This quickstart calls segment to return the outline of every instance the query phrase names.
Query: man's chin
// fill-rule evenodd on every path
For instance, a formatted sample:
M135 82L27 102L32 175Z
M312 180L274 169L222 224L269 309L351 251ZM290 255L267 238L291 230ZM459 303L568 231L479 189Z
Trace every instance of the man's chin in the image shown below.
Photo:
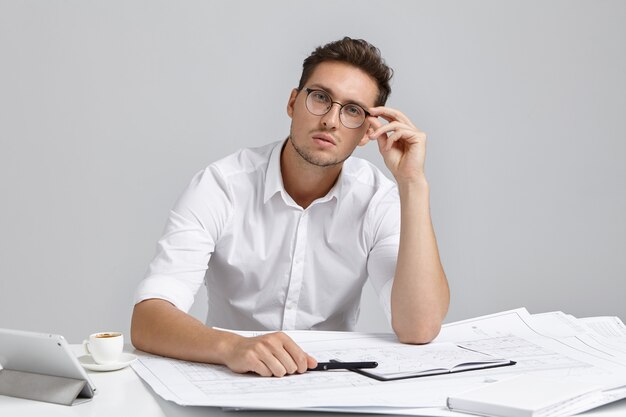
M313 151L304 150L294 145L294 148L299 156L304 160L310 164L319 167L333 167L337 165L342 163L345 159L341 160L328 156L322 155Z
M343 163L350 155L343 158L338 158L334 155L329 155L328 152L324 152L326 149L314 150L306 149L298 144L290 134L288 139L299 156L309 164L322 168L327 168L334 167ZM336 146L334 145L331 147L336 151ZM328 149L329 152L332 149Z

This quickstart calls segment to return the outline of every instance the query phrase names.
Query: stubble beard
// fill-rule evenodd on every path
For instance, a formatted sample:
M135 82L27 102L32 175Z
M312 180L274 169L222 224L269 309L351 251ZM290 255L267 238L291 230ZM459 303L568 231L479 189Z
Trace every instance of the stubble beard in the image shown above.
M293 132L291 131L288 139L296 151L300 156L303 159L307 162L318 167L330 167L338 165L343 163L350 155L347 155L344 159L339 159L327 160L320 156L316 156L316 155L299 146L293 138L294 138Z

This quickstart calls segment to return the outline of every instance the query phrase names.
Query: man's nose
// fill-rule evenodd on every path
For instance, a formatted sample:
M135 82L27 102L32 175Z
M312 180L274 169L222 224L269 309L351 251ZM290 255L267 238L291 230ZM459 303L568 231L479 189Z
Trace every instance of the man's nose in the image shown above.
M340 115L341 105L337 103L331 103L331 107L327 113L323 115L321 120L324 126L328 129L332 129L337 127L340 121L339 119Z

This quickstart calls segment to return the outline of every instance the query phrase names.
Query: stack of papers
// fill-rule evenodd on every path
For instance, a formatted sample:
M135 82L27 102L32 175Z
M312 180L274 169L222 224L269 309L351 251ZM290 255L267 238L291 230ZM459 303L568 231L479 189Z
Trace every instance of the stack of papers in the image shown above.
M573 415L612 401L604 395L604 391L601 387L585 382L551 378L532 374L523 374L462 393L448 398L448 408L456 411L486 416L509 417L560 417Z
M581 319L559 312L532 315L522 308L444 325L440 335L431 344L417 346L400 344L393 334L300 331L286 332L306 351L320 361L363 361L374 360L380 364L375 370L381 379L412 378L387 381L381 381L348 371L311 372L279 378L265 378L250 374L237 374L222 366L181 361L142 353L132 367L161 397L181 405L222 407L228 409L262 409L357 412L439 416L460 416L446 407L448 398L523 374L587 383L596 394L594 404L599 405L626 397L626 327L617 317L601 317ZM452 369L461 362L467 364L478 359L464 355L476 352L489 360L517 362L514 366L504 366L414 378L419 372L436 373L433 368ZM262 334L258 332L238 332L247 336Z

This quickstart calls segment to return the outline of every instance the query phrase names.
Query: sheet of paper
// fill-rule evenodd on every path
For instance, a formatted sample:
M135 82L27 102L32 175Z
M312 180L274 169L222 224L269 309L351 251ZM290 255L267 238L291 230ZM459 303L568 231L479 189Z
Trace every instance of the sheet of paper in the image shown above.
M593 322L579 319L561 312L552 312L550 313L537 314L532 316L534 327L544 334L548 334L553 335L556 330L556 323L562 324L561 328L568 328L572 330L569 334L559 333L558 341L574 349L586 351L589 354L602 359L607 362L615 363L616 365L626 366L626 344L619 341L620 334L614 330L620 329L611 326L621 322L617 317L602 317L594 318ZM588 325L592 323L595 325Z
M578 320L592 329L601 336L618 340L622 342L626 342L626 325L617 317L592 317L588 318L583 318Z
M388 382L381 382L347 371L312 372L281 378L264 378L253 375L236 374L221 366L185 362L142 354L132 367L161 397L182 405L201 405L243 409L324 409L338 411L369 410L368 412L418 415L428 409L449 416L458 415L445 410L445 400L449 395L521 373L535 372L553 376L564 376L596 381L606 386L617 387L626 376L626 366L621 365L619 360L612 360L607 348L599 343L595 346L581 346L580 337L589 337L588 327L560 315L537 321L523 308L448 324L444 327L436 342L452 342L499 357L515 360L519 363L514 366L454 374ZM287 333L308 352L318 359L365 360L394 356L394 350L405 349L392 334L293 331ZM258 333L242 332L249 337Z
M489 364L506 363L510 361L463 348L456 344L447 342L441 342L420 346L395 344L391 347L366 347L339 349L332 351L324 351L323 354L341 361L375 361L379 365L374 369L366 369L367 373L386 378L397 378L414 376L422 374L426 374L452 372L456 369L460 370L469 366L485 367Z

